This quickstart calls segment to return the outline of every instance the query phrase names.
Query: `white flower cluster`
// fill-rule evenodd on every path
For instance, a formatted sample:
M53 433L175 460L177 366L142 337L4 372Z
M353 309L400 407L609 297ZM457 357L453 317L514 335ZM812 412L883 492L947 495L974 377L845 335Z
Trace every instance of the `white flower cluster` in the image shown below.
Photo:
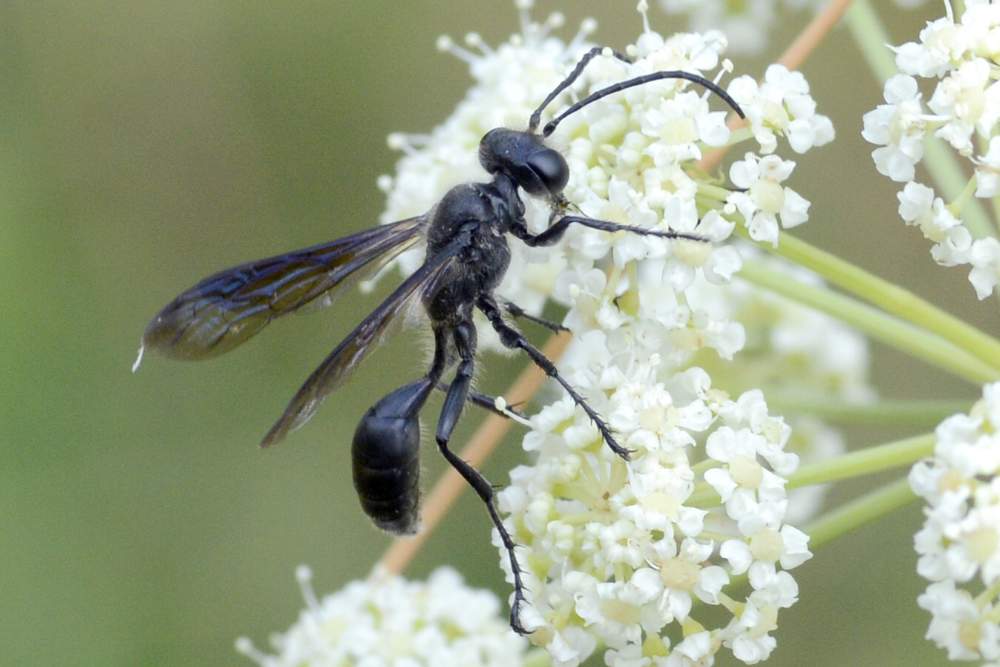
M926 636L946 651L951 660L988 660L993 665L1000 664L1000 495L1000 383L984 386L982 399L967 413L951 416L937 427L934 458L915 464L909 478L912 489L927 502L924 527L915 535L919 574L932 582L917 602L933 616Z
M723 361L709 351L698 352L690 363L709 372L714 386L735 395L760 387L771 400L824 404L834 401L858 404L873 401L877 395L869 380L870 361L867 341L861 334L828 316L757 288L737 278L727 285L719 286L698 279L688 291L689 299L699 304L700 308L741 324L746 332L746 343L732 361ZM793 432L786 449L798 454L803 464L826 460L841 454L846 450L844 438L838 429L814 417L804 415L787 418ZM793 490L789 496L788 521L798 524L812 518L821 508L827 486L813 485ZM822 280L811 272L779 259L760 257L770 268L787 273L792 280L822 286Z
M743 261L736 245L719 245L742 223L754 238L776 243L781 228L802 223L809 204L786 185L795 164L775 153L781 145L800 153L833 140L832 124L817 112L804 77L773 65L760 83L745 75L722 84L746 112L749 128L735 135L725 123L727 112L716 97L684 82L666 81L635 87L592 104L564 120L549 142L566 157L571 173L564 195L587 216L626 224L695 233L717 243L705 244L570 227L559 245L532 250L512 241L513 261L498 294L536 313L550 297L569 308L565 321L575 335L560 367L566 377L606 419L622 445L636 451L628 464L611 452L592 423L567 397L536 414L523 445L537 458L532 465L517 468L498 500L525 572L529 603L521 609L521 624L534 629L531 641L548 649L556 665L577 665L603 644L608 666L709 665L723 646L746 664L758 663L772 652L778 611L795 602L798 588L788 571L810 557L806 535L787 524L786 477L798 466L798 457L786 450L791 431L782 418L770 415L760 390L730 395L692 361L708 357L738 366L748 331L736 319L749 290L728 290ZM594 26L589 20L568 45L549 34L561 17L533 24L522 0L522 33L493 49L474 34L466 38L468 49L443 39L440 46L468 61L476 83L453 115L427 136L393 138L405 152L394 177L381 180L389 197L386 222L427 211L451 184L486 176L475 161L479 137L494 125L524 128L531 111L576 63ZM720 81L732 68L721 56L727 42L719 32L662 37L650 29L646 27L628 53L631 64L607 56L594 59L566 97L581 96L618 81L660 70L684 70ZM706 148L755 141L729 170L733 188L724 187L697 166ZM527 225L536 233L549 225L548 207L527 198ZM793 355L794 334L772 342L772 355ZM421 256L403 257L403 270L413 270ZM502 549L500 559L512 583L507 554ZM822 376L822 354L809 363ZM568 101L556 101L552 114Z
M369 581L354 581L340 591L318 600L311 586L311 571L305 566L300 566L296 573L306 605L297 622L285 633L272 637L271 642L278 654L268 655L255 648L248 638L240 638L236 643L237 650L264 667L512 667L523 663L526 645L524 640L510 632L505 618L500 617L500 602L490 591L470 589L453 569L442 567L432 573L426 583L408 581L396 576L374 575Z
M666 383L657 379L662 372L655 357L645 362L612 352L601 331L588 332L565 366L577 380L591 373L600 380L601 394L589 393L634 456L627 464L610 451L588 419L567 399L551 404L535 416L523 446L538 453L535 463L512 470L510 485L499 494L499 504L520 553L530 604L521 610L524 623L536 629L529 640L546 648L557 666L579 665L602 643L607 665L708 665L723 646L748 665L767 659L774 647L777 614L797 601L798 587L788 571L808 559L807 536L784 521L788 503L784 478L797 467L798 457L783 450L790 430L781 418L770 416L760 391L749 391L735 400L710 386L709 376L699 368L673 374ZM736 580L745 576L749 591L742 594ZM505 554L500 561L513 581Z
M660 0L660 6L667 14L674 15L682 14L688 16L688 29L695 31L718 29L726 35L733 53L746 54L759 54L768 47L771 32L789 10L811 9L816 11L826 4L828 0L752 0L737 2L730 0ZM927 0L893 0L898 7L913 8L924 4Z
M1000 59L997 43L1000 36L1000 4L986 0L967 0L963 14L957 22L947 1L948 15L931 22L920 32L919 42L909 42L895 49L899 73L887 80L884 90L885 103L864 116L863 138L880 146L872 154L878 171L895 181L907 184L899 194L899 214L907 224L918 226L932 244L932 257L943 266L971 265L969 279L981 300L991 295L1000 280L1000 241L994 238L975 239L961 220L962 208L970 197L991 198L1000 194L1000 83L995 79ZM915 181L915 167L923 157L925 139L932 135L943 140L971 163L974 173L965 192L948 205L932 189ZM933 91L925 101L918 78L933 82Z

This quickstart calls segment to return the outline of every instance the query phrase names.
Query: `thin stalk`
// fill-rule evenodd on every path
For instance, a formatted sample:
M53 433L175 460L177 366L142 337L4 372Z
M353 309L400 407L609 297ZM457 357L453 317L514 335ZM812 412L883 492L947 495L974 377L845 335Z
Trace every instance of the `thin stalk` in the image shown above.
M938 335L994 368L1000 368L1000 341L903 288L834 255L818 248L783 231L777 247L762 242L755 245L812 270L831 283L875 305L888 312ZM749 239L745 226L737 225L736 230L743 237Z
M869 0L854 0L845 15L845 22L869 65L879 81L884 82L898 72L893 54L888 47L891 39ZM958 160L945 143L932 136L925 144L925 157L922 163L928 171L946 200L951 201L960 195L968 179ZM962 218L972 234L978 238L994 235L994 228L985 209L978 200L973 200L963 212Z
M929 433L859 450L825 461L804 465L788 479L787 489L824 483L867 475L902 466L907 466L934 453L935 434Z
M960 218L965 208L973 198L977 185L977 180L974 176L969 178L965 186L958 196L945 206L951 214Z
M917 498L908 485L908 481L905 477L888 485L864 495L828 513L806 526L804 530L810 537L810 548L815 549L837 537L841 536L880 518L908 504Z
M797 281L785 272L777 271L756 260L746 260L739 274L745 280L844 321L877 340L977 385L1000 379L1000 371L939 336L925 331L850 298L833 292L827 288L808 285Z
M523 663L523 667L551 667L551 656L545 651L540 649L536 649L529 652L525 657Z
M804 29L789 46L779 58L777 62L785 66L790 70L798 69L831 31L852 4L852 0L831 0L827 4Z
M764 391L769 408L782 415L806 415L834 422L856 425L906 425L912 428L933 427L948 416L968 410L973 400L877 400L870 403L808 398L790 394L783 394L780 390L770 391L765 386Z

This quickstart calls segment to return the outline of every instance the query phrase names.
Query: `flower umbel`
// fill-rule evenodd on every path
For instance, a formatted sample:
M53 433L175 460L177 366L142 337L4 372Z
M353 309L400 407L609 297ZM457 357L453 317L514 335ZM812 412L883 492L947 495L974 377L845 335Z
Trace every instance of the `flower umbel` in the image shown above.
M918 226L932 244L931 256L942 266L970 265L969 280L981 300L991 295L1000 281L1000 243L993 237L976 238L963 221L963 212L972 197L989 198L998 195L998 166L1000 162L1000 84L995 77L1000 64L995 38L1000 27L1000 4L987 0L967 0L962 16L954 18L950 3L945 2L948 15L929 23L919 34L919 41L909 42L895 49L896 65L901 72L885 81L885 103L864 116L863 138L880 146L871 153L879 172L905 185L899 196L899 214L907 224ZM935 191L915 180L915 167L924 157L924 141L932 136L944 141L962 158L968 161L973 174L964 191L952 202L945 202Z
M658 367L624 363L609 355L600 375L618 377L618 384L604 387L607 415L635 453L627 465L608 450L587 420L566 400L549 405L533 419L536 428L525 438L525 448L539 452L535 463L511 471L511 485L500 493L499 502L513 536L522 545L531 607L523 616L538 627L530 641L546 647L557 665L579 665L600 643L609 648L608 665L631 664L626 657L656 659L655 664L688 664L682 660L709 660L724 645L748 665L767 658L774 646L773 631L778 611L795 603L799 589L787 571L810 557L806 535L784 523L787 502L783 478L795 469L798 457L783 450L790 431L780 418L770 417L759 392L748 392L734 401L709 386L708 376L697 368L674 375L670 383L657 382ZM708 486L715 490L722 505L690 503L695 489ZM728 620L711 626L694 604L728 610ZM750 592L739 595L731 584L738 575L748 575Z
M948 651L949 658L955 660L1000 660L1000 608L997 604L1000 591L1000 434L1000 383L984 386L982 399L966 414L953 415L938 426L934 458L915 464L910 475L911 486L927 503L924 526L913 539L919 558L917 572L932 583L917 602L933 616L926 637Z
M433 573L426 582L413 582L397 577L377 573L369 580L352 582L340 591L318 599L311 586L311 570L301 565L296 572L306 605L297 622L287 631L270 639L276 654L269 655L255 648L248 638L237 639L237 649L263 667L421 667L508 667L522 664L526 643L510 631L505 620L500 618L500 601L490 592L468 588L454 570L443 566Z

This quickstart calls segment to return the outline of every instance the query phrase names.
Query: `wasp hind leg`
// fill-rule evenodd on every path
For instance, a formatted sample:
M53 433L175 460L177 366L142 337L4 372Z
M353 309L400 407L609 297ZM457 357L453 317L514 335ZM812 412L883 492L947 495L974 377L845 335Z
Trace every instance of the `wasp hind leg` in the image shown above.
M525 635L530 633L521 625L519 616L521 603L525 602L525 588L521 577L522 572L515 554L515 543L503 523L496 508L494 488L486 478L471 465L449 449L448 444L468 396L473 375L476 343L476 330L471 321L464 321L454 328L454 339L460 360L454 379L448 389L436 431L436 439L439 450L451 466L464 478L486 505L490 517L507 552L514 580L514 598L511 606L510 625L515 632Z

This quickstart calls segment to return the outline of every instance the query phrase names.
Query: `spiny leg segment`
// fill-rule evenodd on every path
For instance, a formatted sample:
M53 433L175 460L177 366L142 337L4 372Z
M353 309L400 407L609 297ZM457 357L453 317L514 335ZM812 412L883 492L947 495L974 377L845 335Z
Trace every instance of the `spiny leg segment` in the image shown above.
M486 505L491 519L498 532L509 558L514 581L514 598L511 606L510 623L513 630L521 635L530 634L521 624L519 616L520 606L525 600L525 589L515 551L514 541L504 525L495 506L495 495L493 487L487 479L472 466L449 449L448 444L466 401L473 375L476 344L476 330L471 320L467 320L454 327L453 338L460 359L455 376L448 389L436 430L436 440L440 451L445 458L476 492Z
M532 315L528 313L520 306L510 301L501 300L503 307L510 316L516 319L520 318L532 322L556 333L569 332L568 328L556 322Z
M628 460L630 451L618 443L612 435L610 428L603 419L559 372L554 363L535 347L518 331L504 321L501 308L492 296L484 295L478 299L477 306L485 315L499 335L502 344L511 349L519 349L526 353L532 361L536 365L548 376L557 381L578 406L584 411L600 432L604 440L611 450L623 459Z

